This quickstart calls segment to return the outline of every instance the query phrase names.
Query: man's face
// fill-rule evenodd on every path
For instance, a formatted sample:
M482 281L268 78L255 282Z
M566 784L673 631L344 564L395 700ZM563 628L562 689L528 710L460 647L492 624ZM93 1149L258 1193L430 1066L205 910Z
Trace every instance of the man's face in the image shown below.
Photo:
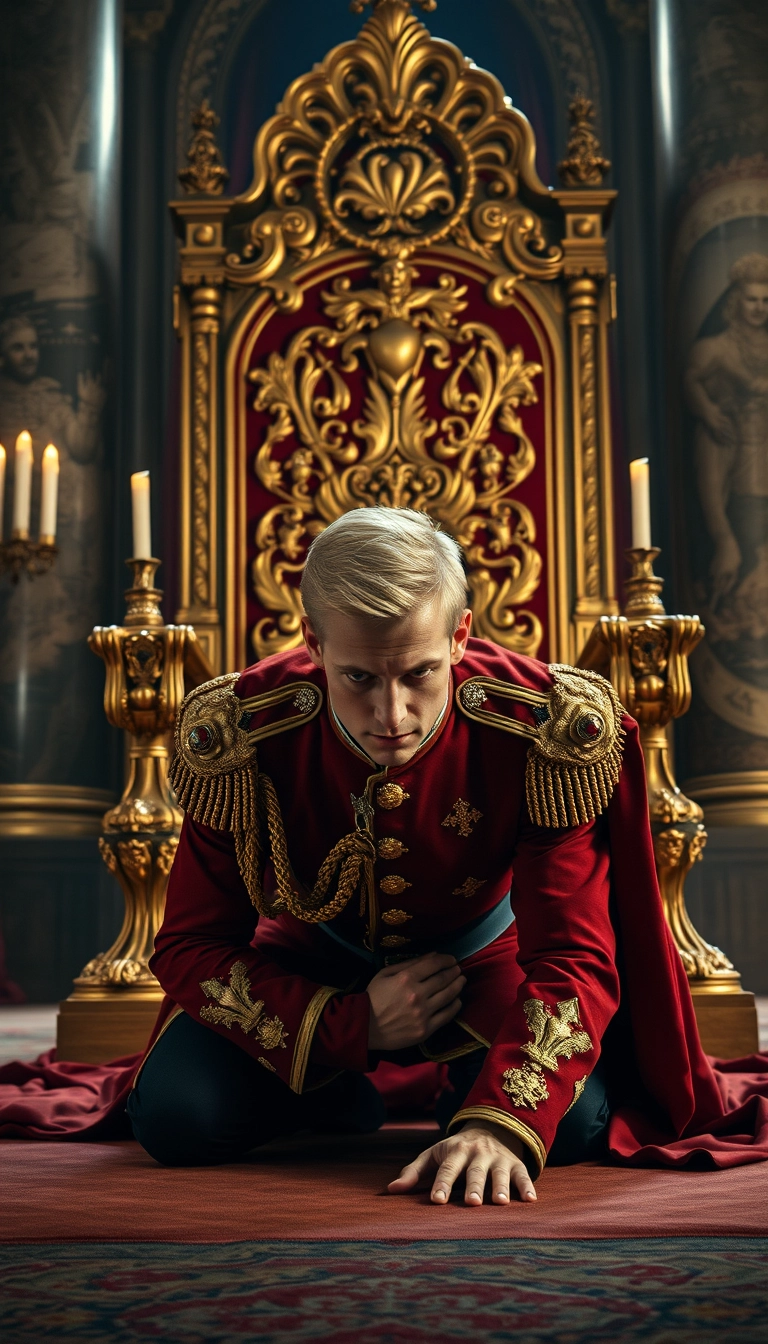
M325 669L331 701L335 712L345 728L375 762L388 768L403 765L413 756L443 709L448 694L451 665L463 659L471 623L471 612L465 611L455 633L449 638L439 608L433 603L394 621L349 617L333 611L326 613L321 640L304 617L303 626L304 639L314 665Z
M30 383L36 375L39 361L39 348L37 334L34 327L30 326L17 329L4 340L0 354L3 372L8 376L21 383Z
M754 282L744 284L741 290L740 301L740 313L743 321L754 327L760 327L768 322L768 284Z

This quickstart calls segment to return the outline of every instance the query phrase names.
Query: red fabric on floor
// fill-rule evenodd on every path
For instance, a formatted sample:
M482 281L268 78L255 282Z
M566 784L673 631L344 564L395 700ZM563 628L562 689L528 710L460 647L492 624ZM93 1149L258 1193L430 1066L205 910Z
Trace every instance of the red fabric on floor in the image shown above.
M591 1164L545 1170L537 1185L538 1203L471 1208L458 1201L446 1207L432 1206L425 1191L408 1196L387 1196L386 1184L436 1133L389 1129L367 1137L335 1136L322 1139L296 1139L269 1146L243 1162L228 1167L176 1170L159 1168L135 1143L51 1144L0 1143L0 1238L7 1242L86 1241L146 1241L208 1243L259 1240L385 1240L481 1238L554 1239L739 1235L768 1234L768 1165L744 1167L724 1172L680 1172L637 1170Z

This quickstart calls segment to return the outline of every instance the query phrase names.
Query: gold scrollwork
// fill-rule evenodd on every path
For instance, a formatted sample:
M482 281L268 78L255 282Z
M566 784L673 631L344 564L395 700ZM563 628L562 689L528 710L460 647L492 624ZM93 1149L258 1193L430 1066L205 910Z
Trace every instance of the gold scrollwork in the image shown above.
M497 262L500 273L492 283L497 302L509 302L516 279L522 274L551 279L561 271L564 253L557 241L548 239L534 205L548 213L548 193L535 170L535 141L528 121L508 103L496 78L468 62L453 44L434 40L405 0L379 0L357 39L337 46L312 72L295 80L282 100L280 112L263 125L254 147L255 177L250 189L238 199L246 218L235 230L225 264L228 278L234 284L267 284L286 266L313 259L342 240L385 257L407 258L417 248L451 240ZM277 296L280 306L297 306L301 297L292 286ZM518 203L519 187L524 187L528 205Z
M542 566L533 514L513 493L533 470L537 456L519 412L537 400L535 381L543 366L526 360L520 345L507 350L496 331L482 323L459 321L467 290L449 273L440 276L436 287L415 286L419 271L399 258L386 260L374 274L379 286L353 290L348 277L339 278L323 296L324 311L334 324L305 327L292 337L285 354L275 352L248 376L256 389L254 407L272 417L255 457L255 472L263 487L279 500L258 522L252 580L258 599L271 614L257 624L252 640L257 657L295 646L300 641L301 603L296 580L302 569L307 544L329 523L352 508L379 504L428 510L465 548L476 633L512 649L535 656L542 636L541 621L523 607L539 586ZM421 367L428 353L436 370L448 371L440 393L445 414L439 422L427 415ZM367 397L360 417L347 424L352 395L345 376L359 369L361 355L367 364ZM277 455L276 448L292 435L299 443L288 457ZM491 437L498 432L515 446L505 455Z

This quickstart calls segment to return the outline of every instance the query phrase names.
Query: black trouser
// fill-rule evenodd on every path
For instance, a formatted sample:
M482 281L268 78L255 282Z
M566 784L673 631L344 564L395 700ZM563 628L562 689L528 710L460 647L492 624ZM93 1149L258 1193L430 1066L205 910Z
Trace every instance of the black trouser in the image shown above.
M298 1096L236 1044L182 1013L172 1022L150 1053L127 1105L135 1137L152 1157L167 1166L211 1165L231 1161L274 1138L306 1128L322 1131L366 1133L378 1129L385 1118L385 1107L377 1090L364 1074L346 1072L325 1086ZM592 1073L581 1098L561 1123L547 1161L565 1164L603 1155L609 1108L600 1069ZM454 1092L446 1091L439 1100L437 1118L443 1129L461 1106L484 1062L485 1051L480 1049L453 1062L448 1069Z

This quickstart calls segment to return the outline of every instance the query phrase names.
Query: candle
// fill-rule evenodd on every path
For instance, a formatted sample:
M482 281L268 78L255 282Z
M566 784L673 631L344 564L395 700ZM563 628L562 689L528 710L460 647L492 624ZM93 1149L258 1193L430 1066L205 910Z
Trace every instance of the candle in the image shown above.
M3 530L4 505L6 467L6 451L3 445L0 443L0 542L2 542L4 533Z
M25 430L17 436L15 448L15 472L12 527L15 535L26 539L29 534L31 499L31 489L33 458L32 441L30 434Z
M148 470L131 474L133 537L133 559L152 559L150 507L150 476Z
M649 461L647 457L634 460L629 464L631 489L632 534L632 548L637 549L648 549L652 548L651 530Z
M57 501L59 477L59 454L54 444L48 444L44 451L42 461L42 482L40 524L40 543L53 545L56 533Z

